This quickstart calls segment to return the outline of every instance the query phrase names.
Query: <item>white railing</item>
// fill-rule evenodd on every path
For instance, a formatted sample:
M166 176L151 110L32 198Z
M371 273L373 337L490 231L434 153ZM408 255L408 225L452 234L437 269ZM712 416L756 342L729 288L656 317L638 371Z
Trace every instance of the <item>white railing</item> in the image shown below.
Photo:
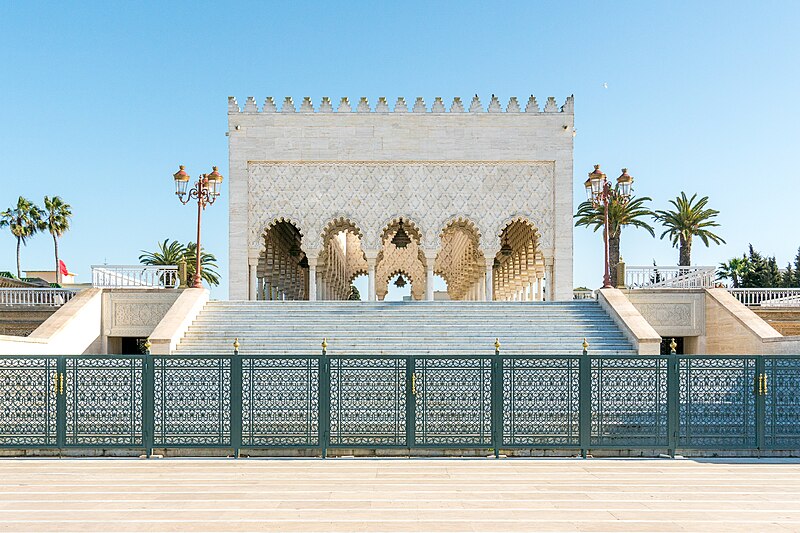
M595 291L591 290L573 290L573 299L576 300L595 299Z
M800 307L800 288L729 288L728 291L742 303L747 306L780 307Z
M52 306L57 307L64 304L74 297L77 291L69 289L57 288L2 288L0 291L0 305L12 306Z
M713 288L716 283L716 267L710 266L692 266L688 267L672 266L625 266L625 287L632 288Z
M92 267L92 285L96 288L131 288L152 289L175 288L179 287L178 266L171 266L101 265Z

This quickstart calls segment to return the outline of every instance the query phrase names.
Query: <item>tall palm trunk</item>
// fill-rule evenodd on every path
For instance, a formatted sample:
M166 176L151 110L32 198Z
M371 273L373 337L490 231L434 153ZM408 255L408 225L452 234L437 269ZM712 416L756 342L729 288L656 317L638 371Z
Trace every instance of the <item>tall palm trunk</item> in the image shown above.
M56 272L55 279L56 283L60 285L62 280L61 276L61 272L59 258L58 248L58 244L57 235L53 234L54 245L55 259L55 274Z
M692 241L690 236L688 239L682 237L680 238L679 259L679 266L685 266L687 267L691 265L691 251Z
M17 278L21 278L20 254L21 250L21 237L17 236L16 261L17 259Z
M618 265L620 261L620 247L621 235L616 236L609 236L609 252L610 278L611 284L614 288L618 286Z

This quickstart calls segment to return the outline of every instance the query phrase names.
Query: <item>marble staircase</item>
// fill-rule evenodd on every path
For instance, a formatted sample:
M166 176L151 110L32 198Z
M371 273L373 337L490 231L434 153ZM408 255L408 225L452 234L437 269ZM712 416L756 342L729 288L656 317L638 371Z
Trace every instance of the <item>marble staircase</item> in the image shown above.
M234 339L239 338L241 354L319 354L322 339L327 338L329 355L425 355L429 354L460 355L492 354L496 337L500 339L502 354L581 354L583 338L588 340L590 354L608 354L635 355L634 347L595 300L565 302L354 302L332 301L303 302L297 301L209 301L196 318L177 348L177 354L224 354L232 352Z

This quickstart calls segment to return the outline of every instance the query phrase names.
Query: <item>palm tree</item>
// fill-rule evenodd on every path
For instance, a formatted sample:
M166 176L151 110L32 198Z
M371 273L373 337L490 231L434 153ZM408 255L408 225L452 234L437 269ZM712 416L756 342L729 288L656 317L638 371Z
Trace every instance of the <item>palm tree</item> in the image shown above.
M218 286L220 281L219 276L216 257L212 254L201 249L200 259L201 265L201 278L210 285L214 286ZM187 278L190 280L194 279L196 268L196 247L195 243L191 242L186 247L185 260L187 264Z
M734 257L725 262L720 263L717 273L717 279L721 280L726 279L731 279L733 289L741 287L742 280L751 266L746 256L740 258Z
M167 239L158 243L158 250L153 252L143 251L139 258L141 264L150 265L177 265L184 261L187 267L186 280L181 280L187 283L194 278L196 267L196 246L194 242L184 245L175 240L171 242ZM201 278L211 285L215 286L219 285L219 275L215 256L209 252L201 251Z
M694 236L698 236L708 248L710 240L716 244L725 244L724 239L710 231L707 228L720 226L713 220L720 212L706 207L709 199L707 195L696 202L697 193L688 199L685 192L681 192L680 196L670 201L675 210L659 210L655 212L655 218L662 223L666 229L661 236L661 240L668 234L674 247L679 247L679 266L691 266L691 254L692 240Z
M58 195L51 198L45 195L43 216L46 230L52 235L54 241L54 245L56 276L56 283L60 284L62 279L59 257L58 244L58 240L70 227L70 220L72 216L71 206L63 201Z
M621 230L626 226L631 226L645 229L654 237L654 228L644 219L653 217L652 211L644 203L653 200L649 197L631 197L626 202L617 188L612 191L609 203L609 253L610 273L612 284L617 285L617 269L620 259ZM605 216L603 205L595 205L590 201L585 201L579 205L577 212L573 217L577 219L575 226L592 227L595 232L604 227Z
M28 200L20 196L16 206L8 209L0 213L0 227L9 227L11 232L17 240L16 254L17 266L17 278L21 277L20 257L21 245L26 244L28 239L37 232L44 229L44 224L40 208Z

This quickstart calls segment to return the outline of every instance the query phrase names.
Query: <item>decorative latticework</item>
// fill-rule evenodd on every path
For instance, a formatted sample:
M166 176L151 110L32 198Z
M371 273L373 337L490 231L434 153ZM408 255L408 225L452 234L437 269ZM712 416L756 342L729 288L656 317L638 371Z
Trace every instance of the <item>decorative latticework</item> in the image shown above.
M319 443L319 358L281 358L246 356L242 362L242 447L297 446L317 447Z
M143 357L115 356L95 358L65 358L65 446L143 446Z
M580 403L579 359L575 357L553 358L530 358L516 357L503 359L502 393L503 401L503 446L523 446L538 447L547 446L578 447L580 443L579 411Z
M332 358L330 362L330 446L406 446L406 358Z
M686 448L737 448L756 447L756 403L755 398L756 358L741 356L726 358L696 357L681 358L679 369L679 398L680 402L679 417L679 446Z
M30 446L53 447L57 446L57 357L32 357L0 357L0 446Z
M154 446L230 446L231 378L230 358L221 357L154 357Z
M765 413L765 422L764 443L767 448L782 450L792 450L800 448L800 357L789 357L773 358L767 357L764 361L764 373L766 378Z
M416 396L415 443L420 446L492 446L492 427L491 360L487 358L423 358L415 360Z
M592 422L590 442L591 446L642 446L667 447L668 439L667 359L659 357L639 357L635 358L592 358L591 375L591 404Z

